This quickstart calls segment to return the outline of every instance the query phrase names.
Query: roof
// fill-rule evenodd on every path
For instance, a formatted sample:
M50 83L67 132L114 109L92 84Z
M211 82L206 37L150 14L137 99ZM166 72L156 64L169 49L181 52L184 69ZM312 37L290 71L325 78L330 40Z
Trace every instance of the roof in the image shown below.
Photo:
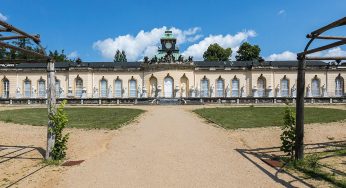
M218 62L198 61L194 61L192 66L198 68L211 68L223 69L227 67L242 68L250 68L254 67L261 68L286 68L297 67L299 61L265 61L261 62L255 61L224 61ZM113 69L125 69L123 70L132 69L139 69L145 67L141 62L84 62L80 63L72 62L56 62L55 67L59 69L82 68L100 69L104 68ZM33 62L29 63L25 62L23 63L9 64L11 63L0 64L0 69L9 69L13 68L20 69L45 69L48 65L45 63L41 63ZM321 68L330 66L331 65L322 61L307 61L307 67L314 67ZM174 64L174 66L182 66L185 64L183 63L179 64ZM346 66L346 62L339 64L339 66Z

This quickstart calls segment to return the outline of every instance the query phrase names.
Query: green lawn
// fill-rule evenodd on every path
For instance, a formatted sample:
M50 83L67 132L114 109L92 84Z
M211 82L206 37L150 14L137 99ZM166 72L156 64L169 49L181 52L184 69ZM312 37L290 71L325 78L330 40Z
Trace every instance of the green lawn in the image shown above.
M246 128L260 127L279 126L283 124L284 107L235 107L233 108L204 108L195 110L193 111L202 117L227 129ZM340 121L346 119L346 110L307 107L305 110L305 123L323 123Z
M69 122L67 127L84 128L100 128L115 129L119 128L123 125L131 121L142 113L144 112L144 110L136 109L114 108L65 108L68 115ZM3 111L0 112L0 121L11 122L19 124L27 124L37 126L47 125L47 108L31 108L29 109L23 109Z

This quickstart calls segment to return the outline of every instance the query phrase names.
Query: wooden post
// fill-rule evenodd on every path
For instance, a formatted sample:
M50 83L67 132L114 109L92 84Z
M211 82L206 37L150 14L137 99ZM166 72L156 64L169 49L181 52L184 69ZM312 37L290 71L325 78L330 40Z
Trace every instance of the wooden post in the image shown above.
M295 144L295 159L298 160L303 159L304 155L304 102L305 82L305 60L301 58L299 58L298 67L297 84L297 88L296 109L296 128L295 133L296 137Z
M47 142L46 157L45 155L46 160L51 159L51 154L55 141L55 136L51 131L51 130L54 126L54 124L49 118L50 115L54 115L56 112L56 100L55 96L56 92L55 83L55 65L54 60L49 60L47 68L47 94L48 114L48 118L47 137Z

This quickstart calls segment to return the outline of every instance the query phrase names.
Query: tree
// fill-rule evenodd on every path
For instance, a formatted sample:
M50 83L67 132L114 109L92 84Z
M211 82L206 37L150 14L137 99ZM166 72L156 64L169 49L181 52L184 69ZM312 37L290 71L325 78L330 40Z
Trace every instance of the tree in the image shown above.
M64 50L61 50L61 53L60 53L56 50L52 51L49 51L49 57L51 57L57 62L72 62L72 60L67 57L65 53L64 55Z
M127 62L126 54L124 50L123 49L121 55L122 53L122 62Z
M231 48L225 48L227 49L222 48L219 44L215 43L213 44L211 44L205 52L204 51L203 57L205 61L225 61L229 60L230 56L231 56L232 52Z
M260 57L260 52L261 50L259 46L257 45L251 45L250 43L246 42L244 42L240 47L237 52L237 55L235 56L237 61L246 61L259 60L263 59Z
M280 148L280 150L285 152L289 157L290 155L290 159L293 159L294 157L295 143L295 127L296 123L295 118L295 114L291 109L289 105L287 104L284 115L283 119L284 123L283 127L281 128L283 132L282 133L280 136L280 137L282 144Z
M115 54L114 59L113 61L116 62L127 62L126 54L124 50L123 49L120 53L120 50L117 50Z

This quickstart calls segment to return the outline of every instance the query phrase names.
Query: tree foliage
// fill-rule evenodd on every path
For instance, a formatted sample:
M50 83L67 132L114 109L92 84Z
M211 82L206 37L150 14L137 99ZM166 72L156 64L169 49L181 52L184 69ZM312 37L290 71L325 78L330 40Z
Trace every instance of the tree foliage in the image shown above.
M246 42L244 42L239 48L235 57L237 61L244 61L261 60L262 58L260 56L261 49L260 48L258 45L251 45L250 43Z
M54 127L50 130L55 136L55 142L52 151L51 155L53 160L61 160L65 158L66 157L67 143L69 136L69 134L67 134L63 135L63 131L64 129L67 125L68 121L68 117L64 109L65 103L66 105L66 100L64 100L59 106L55 114L49 116L49 119L54 122Z
M42 58L32 55L18 51L12 50L13 49L7 50L6 48L2 47L0 49L0 60L28 60L26 61L33 60L41 60ZM33 51L39 53L41 52L41 50L37 45L32 43L31 40L24 38L26 39L18 39L11 42L12 45L25 49ZM58 50L53 50L55 51L50 51L48 52L48 56L52 58L57 62L81 62L81 60L79 57L75 59L69 59L62 49L60 53Z
M203 57L205 61L225 61L229 60L230 57L232 53L232 49L230 48L225 48L227 49L222 48L219 44L215 43L213 44L211 44L205 52L204 51Z
M114 59L113 61L116 62L127 62L126 54L124 50L123 49L120 53L120 50L117 50L115 54Z
M285 113L283 118L284 124L282 128L282 133L280 136L280 140L281 138L282 145L280 148L280 150L285 152L286 154L290 156L290 157L292 160L294 156L295 146L295 137L296 139L295 132L295 127L296 123L295 118L295 114L291 109L288 103L285 109Z

